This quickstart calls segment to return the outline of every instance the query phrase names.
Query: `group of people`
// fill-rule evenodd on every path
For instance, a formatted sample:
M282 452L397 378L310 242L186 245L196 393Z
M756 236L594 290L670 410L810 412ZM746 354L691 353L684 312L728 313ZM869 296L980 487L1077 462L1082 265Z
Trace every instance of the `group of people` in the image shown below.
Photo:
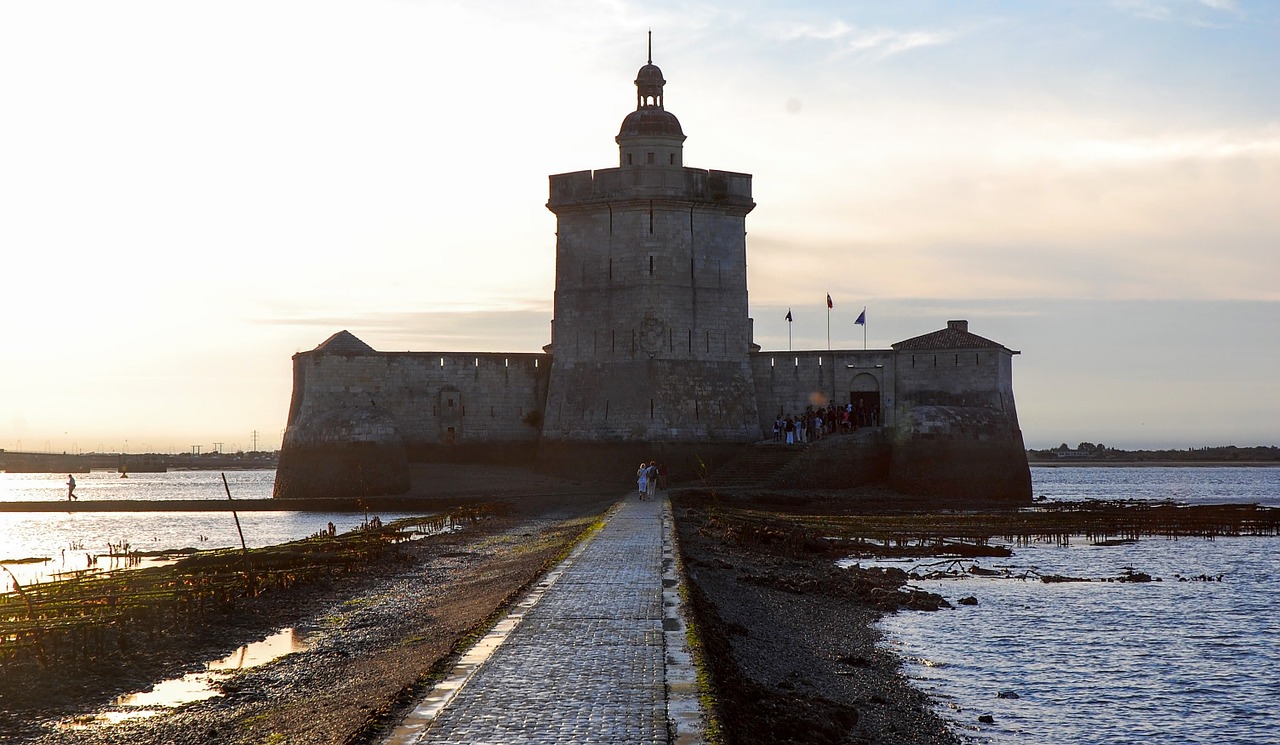
M831 434L852 432L860 427L879 426L879 416L875 407L867 405L866 401L859 399L856 403L852 402L843 406L833 404L815 409L812 405L799 415L785 415L780 412L774 423L773 440L789 444L803 444Z
M637 481L640 500L655 498L657 489L666 489L667 471L666 466L655 461L641 462L637 474Z

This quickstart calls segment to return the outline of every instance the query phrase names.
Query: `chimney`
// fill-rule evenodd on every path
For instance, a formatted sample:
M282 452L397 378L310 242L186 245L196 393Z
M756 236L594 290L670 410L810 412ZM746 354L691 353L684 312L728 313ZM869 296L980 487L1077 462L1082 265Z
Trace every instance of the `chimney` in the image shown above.
M948 329L968 333L968 324L967 320L949 320L947 324Z

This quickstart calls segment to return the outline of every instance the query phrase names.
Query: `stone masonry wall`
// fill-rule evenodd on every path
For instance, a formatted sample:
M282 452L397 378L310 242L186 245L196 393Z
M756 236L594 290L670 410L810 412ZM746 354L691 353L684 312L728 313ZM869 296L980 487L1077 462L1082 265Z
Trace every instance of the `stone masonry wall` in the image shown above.
M550 366L550 356L541 354L461 353L414 353L334 354L302 353L295 356L295 388L301 386L301 401L296 400L290 421L318 412L344 407L375 406L394 415L399 433L407 446L507 442L537 442L539 429L524 421L531 410L541 418Z
M611 363L578 363L557 369L556 375L563 384L560 395L549 397L543 432L544 439L586 442L748 442L760 439L751 373L745 361L737 362L646 360Z
M988 433L993 436L1005 435L1019 428L1013 396L1011 354L1004 349L905 351L898 353L896 379L900 393L896 406L898 421L910 429L902 435L928 434L931 417L920 415L928 407L960 408L984 409L983 426L988 429L996 425L1000 431ZM949 415L937 423L939 431L963 437L963 432L954 429L954 417Z
M747 315L745 217L752 207L749 175L658 166L608 169L551 176L550 209L557 214L557 273L552 345L555 362L547 402L543 439L592 442L691 441L743 442L759 439L758 418L749 362L750 323Z
M892 350L833 350L835 351L757 352L750 356L762 430L769 433L778 414L793 415L803 412L807 406L822 406L831 401L842 405L850 402L850 391L879 391L884 425L892 427L896 386L894 374L895 354Z

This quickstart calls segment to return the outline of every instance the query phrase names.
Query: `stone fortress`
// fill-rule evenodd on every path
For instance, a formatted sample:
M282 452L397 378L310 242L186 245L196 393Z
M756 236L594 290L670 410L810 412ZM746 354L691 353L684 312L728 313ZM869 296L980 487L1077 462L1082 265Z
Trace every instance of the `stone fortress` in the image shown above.
M899 492L1030 500L1030 476L1013 399L1011 349L970 332L964 320L879 350L767 352L754 343L748 309L745 218L754 207L750 174L685 167L681 122L664 107L664 73L649 60L636 74L636 109L625 117L617 137L618 167L551 175L548 207L557 217L553 337L542 353L378 352L344 330L312 350L295 355L293 393L275 487L277 498L402 494L409 489L409 461L520 463L565 473L612 472L620 485L629 482L639 460L663 459L678 478L713 469L771 435L779 413L798 414L808 406L862 402L880 424L851 436L823 439L826 457L812 464L843 484L886 481Z

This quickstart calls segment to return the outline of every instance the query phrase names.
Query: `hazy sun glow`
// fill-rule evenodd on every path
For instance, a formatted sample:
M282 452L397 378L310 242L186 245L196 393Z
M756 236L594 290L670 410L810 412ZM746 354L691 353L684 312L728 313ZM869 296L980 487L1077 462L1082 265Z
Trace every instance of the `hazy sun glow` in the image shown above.
M684 124L686 165L754 173L757 208L748 219L750 291L758 343L786 347L785 308L796 309L795 345L825 346L824 293L837 298L832 323L844 345L862 344L851 319L866 305L869 342L882 346L967 316L974 331L1024 351L1014 370L1027 443L1250 444L1280 441L1280 392L1260 371L1280 366L1280 209L1279 9L1267 2L967 2L930 5L808 2L746 8L730 3L563 3L261 0L200 4L70 1L0 5L0 94L7 103L0 136L0 287L0 447L86 451L145 441L160 451L219 441L246 447L255 429L273 447L283 429L291 385L290 357L345 327L378 349L536 351L549 340L555 220L545 207L548 174L614 165L618 123L635 104L632 82L652 26L655 58L668 80L666 105Z

